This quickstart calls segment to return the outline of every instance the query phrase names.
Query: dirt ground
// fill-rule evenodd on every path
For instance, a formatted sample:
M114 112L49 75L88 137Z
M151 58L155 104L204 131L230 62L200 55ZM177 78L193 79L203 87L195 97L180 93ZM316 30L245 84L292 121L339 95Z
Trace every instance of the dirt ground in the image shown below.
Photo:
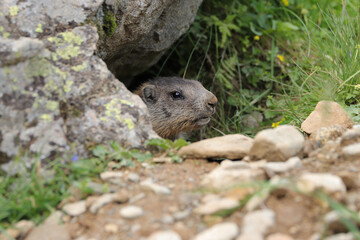
M143 167L139 164L134 168L130 168L125 171L138 174L141 181L151 177L157 183L171 188L171 194L166 196L142 189L138 182L127 181L123 189L127 191L130 197L130 202L123 204L111 203L101 208L97 214L86 213L75 219L70 220L67 225L73 239L86 236L86 239L98 239L121 240L144 239L157 230L165 230L170 229L176 231L184 239L190 239L203 230L216 223L223 222L234 222L241 226L243 217L247 213L242 207L228 216L224 217L213 215L207 215L203 216L193 211L199 204L204 195L213 193L223 196L232 196L240 200L248 194L250 189L234 188L216 192L199 187L203 176L219 165L219 162L203 160L185 160L182 164L173 163L151 164L147 167ZM275 189L260 208L271 208L276 213L276 225L271 228L269 233L286 233L294 239L305 240L310 239L316 233L324 236L347 230L341 226L330 228L324 222L324 215L332 209L325 202L313 196L309 196L287 189ZM327 151L325 155L318 154L312 158L307 158L302 160L303 165L300 171L286 173L287 177L294 178L303 172L323 172L330 173L341 176L347 186L347 196L338 199L342 203L347 204L351 201L360 206L359 183L360 161L344 160L338 157L335 151ZM144 215L139 218L127 220L119 216L119 210L128 205L135 205L141 207L144 211ZM119 227L113 231L106 228L109 223ZM144 197L134 202L131 199L140 195ZM346 197L351 196L352 201Z

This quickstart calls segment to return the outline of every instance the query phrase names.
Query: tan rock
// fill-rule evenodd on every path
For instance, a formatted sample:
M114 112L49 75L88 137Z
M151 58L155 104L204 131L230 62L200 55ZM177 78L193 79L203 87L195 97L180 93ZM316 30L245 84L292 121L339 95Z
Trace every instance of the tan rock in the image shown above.
M257 166L252 165L244 162L233 162L229 160L226 160L221 162L220 166L217 167L203 177L201 184L204 186L220 189L231 186L237 184L241 184L253 181L261 181L266 179L266 175L264 170Z
M273 233L266 237L266 240L292 240L294 239L290 236L286 234L280 233Z
M40 225L32 230L29 235L24 239L27 240L37 240L41 239L54 240L69 240L71 239L68 231L65 225L61 223L62 212L56 212L49 216L41 225Z
M302 124L301 127L302 130L310 134L314 132L322 127L330 126L335 124L339 124L343 125L348 128L350 128L354 125L352 121L342 107L338 103L330 101L320 101L315 108L315 109L307 118Z
M252 157L250 158L255 160L260 159L265 159L271 161L285 161L289 158L297 155L303 150L305 140L303 135L294 127L289 125L283 125L273 129L268 129L261 131L256 135L254 139L254 143L250 150L249 155Z
M247 155L253 143L253 139L243 135L239 134L232 134L219 137L212 138L193 143L180 149L179 154L180 156L188 158L221 158L236 159L240 159Z

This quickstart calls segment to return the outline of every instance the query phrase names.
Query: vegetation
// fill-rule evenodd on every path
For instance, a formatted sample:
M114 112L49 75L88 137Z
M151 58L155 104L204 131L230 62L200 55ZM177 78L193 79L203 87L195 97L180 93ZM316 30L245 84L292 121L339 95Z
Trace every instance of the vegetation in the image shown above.
M110 161L113 161L111 168L131 167L135 165L134 161L143 162L148 160L154 156L150 153L135 149L131 150L125 149L115 142L110 142L109 146L101 145L94 148L92 157L87 159L79 159L78 156L69 156L68 159L57 159L43 167L36 161L31 170L26 170L21 174L14 176L5 175L0 177L0 232L8 226L17 222L22 219L30 219L36 223L40 222L64 199L70 195L71 187L80 190L84 197L94 192L88 184L98 177L101 172L105 171ZM160 145L167 140L158 141L159 146ZM24 160L18 159L20 163ZM106 191L106 185L103 190Z
M217 95L219 100L217 114L211 128L205 131L206 137L237 132L253 135L261 129L280 124L293 124L299 126L320 100L333 100L344 106L352 115L355 121L360 120L359 75L359 3L355 1L330 1L326 0L316 1L311 0L303 1L288 0L276 1L259 0L255 1L231 0L221 1L209 0L204 2L192 27L188 32L149 73L155 75L177 75L199 80ZM265 117L258 127L248 127L244 118L256 111L260 112Z

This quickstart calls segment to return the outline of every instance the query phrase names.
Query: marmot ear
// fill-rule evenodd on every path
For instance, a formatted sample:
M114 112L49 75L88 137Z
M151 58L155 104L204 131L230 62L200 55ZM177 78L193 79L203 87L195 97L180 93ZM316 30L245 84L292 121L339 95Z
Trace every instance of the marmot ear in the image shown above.
M150 103L155 104L158 99L158 97L156 93L155 86L153 85L147 85L149 86L145 86L142 91L143 98L146 103Z

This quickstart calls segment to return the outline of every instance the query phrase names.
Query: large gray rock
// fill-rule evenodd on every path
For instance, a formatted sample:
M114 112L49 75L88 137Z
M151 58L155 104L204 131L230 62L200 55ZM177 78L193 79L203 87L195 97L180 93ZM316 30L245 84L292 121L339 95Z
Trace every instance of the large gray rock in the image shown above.
M97 15L97 21L102 25L104 30L103 37L99 43L99 49L98 53L105 61L108 65L111 71L119 78L123 80L128 77L133 76L142 72L157 62L165 52L181 35L185 33L194 19L198 8L203 0L122 0L118 1L112 0L106 0Z
M109 140L114 140L133 147L140 146L149 136L156 136L152 131L145 106L139 98L128 91L108 70L103 61L94 55L98 38L95 28L87 25L69 30L41 40L22 38L10 41L1 37L0 44L5 43L9 48L0 48L7 57L0 68L0 162L6 162L23 152L28 154L39 153L40 160L49 157L55 153L60 153L69 149L71 145L76 146L73 150L76 155L86 155L86 146L103 143ZM16 168L5 164L2 169L11 169ZM23 55L21 48L25 51Z
M140 147L146 139L158 136L152 131L146 107L138 96L133 95L114 77L105 64L95 53L99 53L106 61L112 62L123 76L134 75L140 71L132 71L132 66L141 65L141 71L154 64L164 51L188 28L194 17L201 0L195 1L171 1L123 0L119 1L89 0L78 1L60 0L51 1L45 0L34 1L30 0L19 1L13 0L0 1L0 158L1 168L11 173L19 172L23 166L31 166L34 153L40 160L69 151L75 156L86 156L89 147L112 140L119 142L123 145L131 147ZM25 159L25 165L9 161L18 156ZM98 30L102 41L98 41Z

